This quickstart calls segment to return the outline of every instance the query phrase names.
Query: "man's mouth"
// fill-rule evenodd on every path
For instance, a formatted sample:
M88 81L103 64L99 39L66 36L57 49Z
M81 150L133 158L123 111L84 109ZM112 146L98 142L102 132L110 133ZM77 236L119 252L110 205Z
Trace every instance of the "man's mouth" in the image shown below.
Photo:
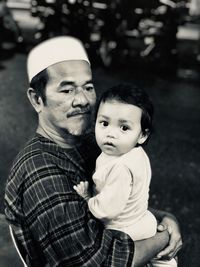
M82 116L91 114L91 111L87 109L87 110L74 111L69 114L67 114L67 118L78 116L84 115Z

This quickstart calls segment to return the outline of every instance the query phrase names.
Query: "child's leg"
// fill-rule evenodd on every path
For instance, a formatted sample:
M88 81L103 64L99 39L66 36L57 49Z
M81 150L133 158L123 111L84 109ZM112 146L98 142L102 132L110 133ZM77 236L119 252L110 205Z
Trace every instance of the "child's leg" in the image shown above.
M165 260L155 259L151 260L151 263L153 267L177 267L177 262L174 258L170 260Z

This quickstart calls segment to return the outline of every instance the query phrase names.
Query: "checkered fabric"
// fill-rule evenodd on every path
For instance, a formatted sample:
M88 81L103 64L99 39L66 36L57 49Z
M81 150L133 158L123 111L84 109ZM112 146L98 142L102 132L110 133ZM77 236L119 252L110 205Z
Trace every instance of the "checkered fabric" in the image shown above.
M83 145L74 149L63 149L56 144L37 134L35 136L18 155L14 162L6 185L5 196L5 214L7 219L12 226L18 241L19 241L27 255L27 262L30 262L31 266L44 266L47 262L50 266L97 267L102 266L106 267L110 266L119 267L131 266L134 254L134 242L125 234L117 231L105 230L103 226L89 211L86 202L74 191L73 186L82 180L85 180L91 177L95 162L96 157L98 153L91 140L94 138L86 138L82 141Z

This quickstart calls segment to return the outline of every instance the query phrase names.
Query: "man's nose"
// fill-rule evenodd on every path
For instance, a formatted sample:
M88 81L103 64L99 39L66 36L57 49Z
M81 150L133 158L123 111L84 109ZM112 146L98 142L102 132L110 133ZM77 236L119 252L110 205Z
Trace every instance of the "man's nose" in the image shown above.
M75 94L73 102L73 106L85 106L89 104L89 102L87 96L86 96L84 91L82 90L84 89L79 89L81 90L78 90Z

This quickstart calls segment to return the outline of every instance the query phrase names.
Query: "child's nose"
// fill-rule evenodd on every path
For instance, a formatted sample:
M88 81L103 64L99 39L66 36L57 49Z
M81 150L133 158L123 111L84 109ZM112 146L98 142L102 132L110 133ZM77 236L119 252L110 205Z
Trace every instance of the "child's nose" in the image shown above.
M107 133L107 137L110 138L117 138L117 135L116 130L112 129L113 130L109 130Z

